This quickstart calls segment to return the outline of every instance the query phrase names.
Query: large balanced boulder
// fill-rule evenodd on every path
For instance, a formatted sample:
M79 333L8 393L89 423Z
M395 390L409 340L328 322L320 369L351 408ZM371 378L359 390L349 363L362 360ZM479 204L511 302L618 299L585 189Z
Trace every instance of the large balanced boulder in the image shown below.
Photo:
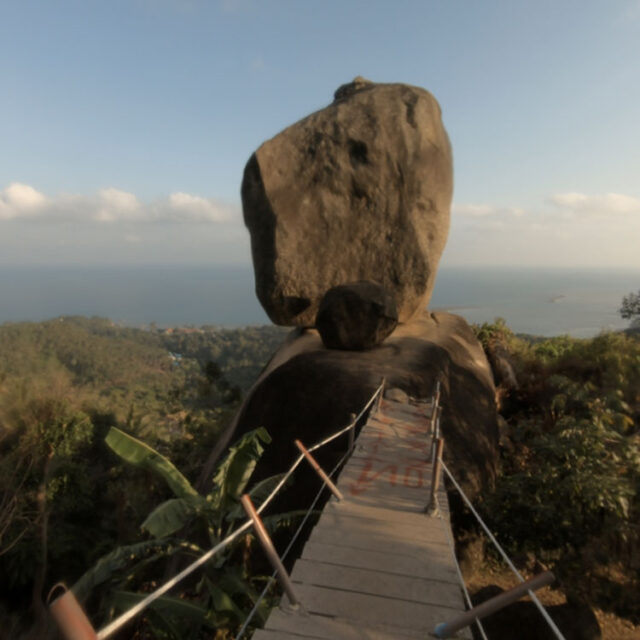
M398 322L396 303L392 295L379 284L367 281L335 286L330 289L321 300L316 322L316 327L320 334L324 345L329 349L362 350L369 349L382 343L387 336L391 334Z
M242 184L242 200L245 223L250 231L257 296L273 323L284 325L313 326L321 299L332 286L362 280L375 280L392 293L397 303L399 322L406 322L429 303L437 268L447 238L452 187L452 153L438 103L427 90L402 84L376 84L359 78L337 90L335 102L291 126L263 144L247 161Z

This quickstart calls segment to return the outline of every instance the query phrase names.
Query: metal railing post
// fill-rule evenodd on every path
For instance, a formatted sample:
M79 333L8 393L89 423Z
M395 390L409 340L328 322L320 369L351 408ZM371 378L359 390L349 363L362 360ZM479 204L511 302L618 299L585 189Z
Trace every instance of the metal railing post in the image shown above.
M296 606L301 603L295 594L291 580L279 557L259 515L256 511L248 494L244 494L240 500L248 516L252 521L257 535L272 565L277 573L279 581L289 600L292 606Z
M528 593L548 585L555 581L555 577L552 572L546 571L479 605L474 607L447 623L440 623L435 627L434 634L439 638L449 638L456 632L461 629L472 624L476 619L480 619L502 609L508 605L518 600Z
M375 411L376 414L380 412L382 407L383 397L386 384L386 377L383 377L381 383L379 392L376 400Z
M430 457L431 464L435 464L436 458L436 447L437 441L440 437L441 432L440 427L440 415L442 408L439 406L438 415L435 421L434 430L432 434L431 446Z
M343 495L320 466L312 455L301 442L300 440L295 440L295 444L313 468L318 474L339 501L343 499Z
M430 423L430 434L432 435L435 433L436 423L440 416L442 409L439 403L439 400L434 400L434 402L431 414Z
M432 476L429 502L425 510L426 513L433 515L437 513L438 507L436 496L439 486L441 471L441 461L444 444L444 438L439 437L436 441L435 450L435 457L432 469Z
M63 589L64 593L51 602L48 609L55 620L62 634L66 640L97 640L98 636L76 598L72 591L68 590L65 585L61 583L54 586L50 591L48 601L56 589Z
M348 434L348 451L352 452L354 448L355 442L356 415L355 413L351 413L350 416L351 429L349 429Z

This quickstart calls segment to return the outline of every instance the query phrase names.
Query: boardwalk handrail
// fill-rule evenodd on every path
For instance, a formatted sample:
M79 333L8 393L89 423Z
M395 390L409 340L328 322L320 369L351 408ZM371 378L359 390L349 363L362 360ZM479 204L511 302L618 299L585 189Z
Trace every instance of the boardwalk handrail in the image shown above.
M513 563L473 505L441 457L438 457L439 461L443 469L463 500L485 532L492 543L511 570L521 583L526 583L525 579L517 569ZM561 632L532 589L526 591L534 603L558 640L566 640ZM437 626L435 632L437 637L446 637L438 635Z
M438 624L435 629L435 635L439 638L450 638L459 630L464 628L484 617L496 612L515 602L528 593L531 593L540 588L555 583L555 575L549 571L545 571L474 607L448 622Z
M254 522L250 517L242 525L180 572L96 633L91 629L92 634L84 636L67 636L68 640L77 637L105 640L186 577L207 562L254 526ZM558 640L566 640L533 591L533 586L524 579L462 489L442 458L442 449L432 448L434 468L438 465L445 473L504 560L522 584L502 595L513 597L513 593L529 595ZM350 414L350 423L316 444L308 448L308 452L315 451L347 433L350 437L347 450L331 471L322 477L322 483L319 490L281 557L282 561L286 558L307 522L322 494L329 485L333 476L352 452L352 437L360 420L377 401L375 408L379 408L386 383L384 379L369 399L357 416ZM448 541L469 610L461 618L437 625L434 631L434 636L444 638L457 629L476 622L482 636L486 640L486 635L480 621L484 604L474 609L457 560L451 533L447 531ZM273 490L254 512L261 514L274 499L305 458L305 453L301 453L294 461ZM435 442L440 436L440 384L438 383L431 404L430 434ZM273 584L276 576L274 571L234 639L240 640L250 624L262 601ZM447 529L437 504L437 495L432 487L430 506L436 507L430 511L438 516L446 530ZM509 598L505 597L500 599L505 607Z
M300 524L282 554L280 559L285 560L303 529L314 509L323 492L328 487L324 480L314 499L307 510ZM256 600L251 611L245 620L242 626L236 635L234 640L240 640L256 613L259 606L276 579L277 572L274 571ZM331 478L343 464L351 452L350 448L341 458L327 475Z
M97 640L103 640L109 637L152 603L163 595L179 582L203 565L228 546L254 525L252 519L247 519L241 526L176 575L168 580L138 603L124 612L117 618L107 625L96 634ZM312 446L308 448L309 452L315 451L350 431L356 429L357 424L384 390L384 377L381 383L355 418L345 427ZM301 453L293 463L278 484L256 510L258 514L262 513L273 500L300 464L305 459L305 455ZM323 491L327 485L325 479L319 492L305 516L302 524L305 523ZM330 476L334 474L350 452L349 449L329 475ZM294 540L300 532L301 526L294 536Z

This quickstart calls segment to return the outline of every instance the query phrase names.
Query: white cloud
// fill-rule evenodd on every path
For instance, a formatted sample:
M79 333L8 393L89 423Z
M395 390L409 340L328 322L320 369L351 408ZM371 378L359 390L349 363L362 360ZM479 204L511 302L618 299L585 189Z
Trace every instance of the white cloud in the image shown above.
M168 197L147 203L142 202L135 194L112 187L101 189L95 195L61 194L54 197L47 197L29 185L18 183L13 183L0 192L0 220L28 220L49 221L74 220L107 224L122 223L140 223L163 222L188 223L217 223L232 220L236 212L234 207L212 199L181 192L172 193Z
M640 255L637 247L640 236L640 199L629 195L614 193L593 196L580 192L563 192L547 196L526 211L518 207L500 207L488 204L455 204L452 211L452 226L445 255L450 264L525 264L541 266L573 266L596 265L640 267Z
M201 221L222 221L229 218L230 210L212 200L182 192L171 193L165 206L166 211L165 214L169 219Z
M132 221L144 216L144 212L141 203L134 194L126 192L113 188L102 189L98 193L98 201L99 205L98 209L94 215L94 219L101 222L112 222L118 220L130 220Z
M483 204L458 204L454 203L452 207L452 214L467 217L486 217L490 216L505 217L520 217L526 214L525 210L517 207L498 207L493 205Z
M0 220L6 220L21 217L31 217L36 215L44 209L47 204L47 200L45 196L31 186L21 183L14 182L8 185L4 190L0 191Z
M590 196L582 193L574 192L553 194L549 199L550 203L560 208L579 214L614 215L640 214L640 199L628 195L613 193L609 193L602 195Z

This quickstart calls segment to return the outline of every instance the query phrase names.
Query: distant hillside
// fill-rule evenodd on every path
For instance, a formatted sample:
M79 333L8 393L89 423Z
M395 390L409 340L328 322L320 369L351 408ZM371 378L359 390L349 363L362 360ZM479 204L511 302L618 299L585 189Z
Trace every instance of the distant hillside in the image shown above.
M46 617L41 597L59 579L72 583L105 552L140 535L139 526L156 502L168 496L166 484L122 463L107 447L103 439L113 425L139 438L168 457L194 483L209 452L238 407L244 394L286 333L275 326L227 330L214 327L176 329L165 331L125 328L103 318L64 317L43 322L0 325L0 576L0 617L10 638L38 638Z
M240 392L246 391L285 335L283 328L269 326L238 329L219 329L215 327L191 328L177 328L161 331L122 327L105 318L62 317L40 323L8 323L0 326L0 382L28 380L30 386L57 384L80 390L96 404L123 419L134 403L138 412L165 415L167 408L162 401L184 387L187 382L203 376L208 363L215 363L230 388L238 388Z

